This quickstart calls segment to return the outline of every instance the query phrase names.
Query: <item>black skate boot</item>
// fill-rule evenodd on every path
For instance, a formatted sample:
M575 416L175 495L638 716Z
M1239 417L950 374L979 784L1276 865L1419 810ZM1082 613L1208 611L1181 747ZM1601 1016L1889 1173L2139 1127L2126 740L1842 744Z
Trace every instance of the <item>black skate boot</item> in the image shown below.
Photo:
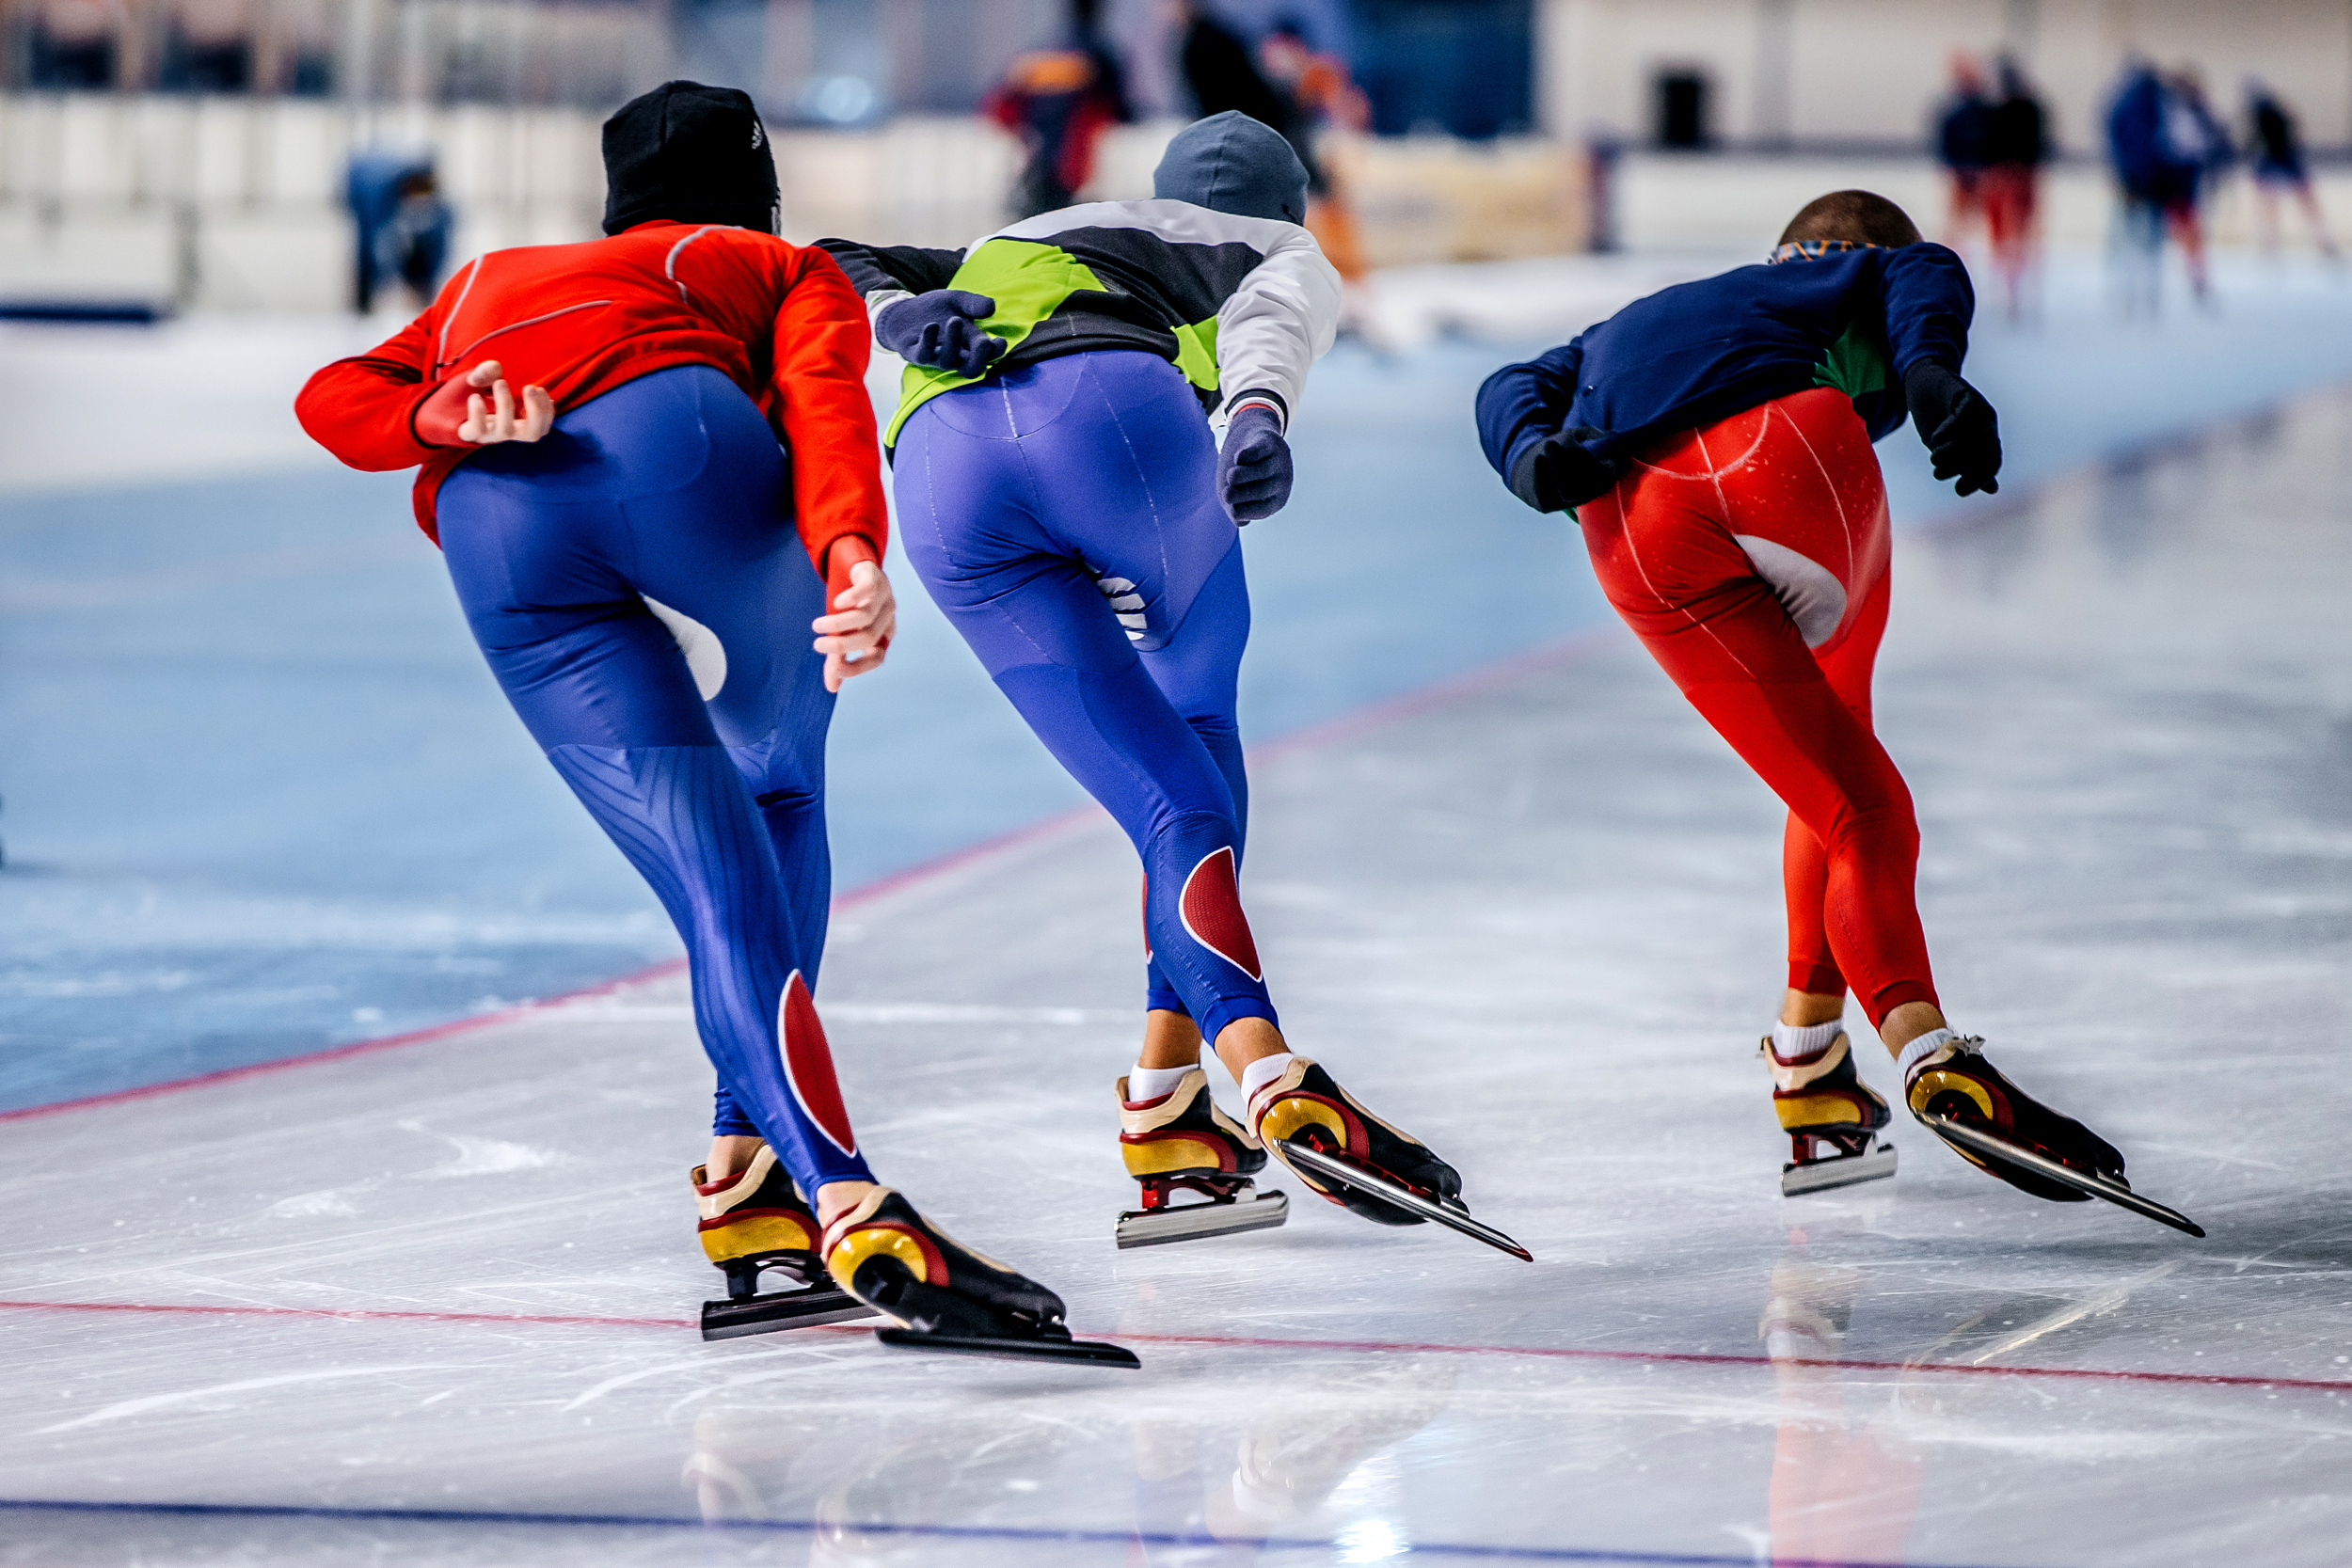
M1293 1054L1283 1074L1254 1094L1248 1110L1259 1139L1312 1189L1331 1202L1381 1225L1403 1226L1434 1220L1528 1261L1533 1256L1506 1235L1471 1218L1460 1198L1460 1176L1418 1140L1374 1116L1309 1058Z
M1116 1232L1117 1245L1122 1249L1281 1226L1287 1215L1287 1196L1279 1191L1250 1196L1254 1176L1264 1168L1268 1156L1257 1139L1216 1106L1205 1071L1194 1069L1168 1094L1138 1102L1128 1100L1128 1079L1119 1079L1122 1160L1142 1189L1142 1208L1120 1214ZM1181 1191L1203 1195L1208 1202L1172 1205L1170 1199Z
M900 1324L877 1330L877 1338L896 1347L1011 1358L1047 1358L1132 1368L1141 1365L1133 1353L1113 1344L1073 1341L1063 1323L1064 1305L1052 1291L958 1243L918 1214L902 1196L879 1186L827 1228L823 1243L824 1264L836 1285Z
M1769 1036L1758 1046L1772 1073L1774 1107L1782 1128L1791 1140L1791 1160L1783 1167L1783 1196L1797 1196L1894 1176L1898 1152L1877 1135L1892 1119L1889 1104L1858 1079L1847 1034L1840 1032L1830 1046L1812 1057L1782 1058Z
M701 1214L698 1234L707 1256L726 1276L728 1300L705 1302L701 1323L704 1339L718 1339L874 1316L872 1309L832 1285L816 1252L818 1228L813 1213L769 1148L762 1146L746 1170L716 1182L706 1182L707 1167L697 1166L691 1172ZM760 1275L771 1268L791 1278L798 1288L764 1295L759 1292Z
M1906 1098L1913 1114L1971 1163L2028 1194L2053 1201L2078 1203L2095 1196L2201 1238L2205 1232L2184 1215L2131 1192L2122 1153L2080 1123L2033 1101L1994 1068L1983 1054L1981 1038L1947 1036L1941 1042L1916 1041L1902 1053Z

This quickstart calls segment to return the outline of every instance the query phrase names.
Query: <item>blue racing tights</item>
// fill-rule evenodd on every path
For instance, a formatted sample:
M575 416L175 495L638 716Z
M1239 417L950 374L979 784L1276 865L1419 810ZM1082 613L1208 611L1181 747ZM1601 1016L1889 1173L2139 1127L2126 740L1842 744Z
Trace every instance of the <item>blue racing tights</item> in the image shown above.
M1144 863L1149 1007L1189 1013L1210 1041L1237 1018L1277 1020L1237 892L1248 790L1234 711L1238 671L1250 618L1237 528L1216 496L1216 449L1192 387L1169 362L1143 351L1106 351L1059 356L934 397L902 427L893 464L902 541L926 587L1043 743L1128 833Z
M825 935L831 876L823 810L823 745L833 708L809 624L823 611L824 592L789 517L787 462L766 420L743 392L716 369L681 366L640 377L563 416L541 442L485 447L447 478L437 499L441 544L464 611L496 677L546 755L658 895L688 946L697 1026L720 1079L718 1132L761 1134L809 1197L826 1181L870 1179L844 1109L811 1000Z

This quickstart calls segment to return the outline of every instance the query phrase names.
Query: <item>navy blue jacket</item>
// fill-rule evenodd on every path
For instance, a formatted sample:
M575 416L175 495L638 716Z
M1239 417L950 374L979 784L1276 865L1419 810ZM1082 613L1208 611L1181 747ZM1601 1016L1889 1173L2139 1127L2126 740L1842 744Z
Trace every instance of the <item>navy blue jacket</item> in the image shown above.
M1822 385L1847 392L1875 441L1896 430L1907 416L1901 375L1917 362L1931 361L1957 372L1965 355L1974 294L1960 258L1940 245L1922 243L1898 248L1862 247L1741 268L1648 295L1534 360L1504 367L1484 382L1475 405L1486 457L1508 483L1518 460L1544 440L1565 433L1604 460L1621 460L1672 433L1709 424L1774 399Z

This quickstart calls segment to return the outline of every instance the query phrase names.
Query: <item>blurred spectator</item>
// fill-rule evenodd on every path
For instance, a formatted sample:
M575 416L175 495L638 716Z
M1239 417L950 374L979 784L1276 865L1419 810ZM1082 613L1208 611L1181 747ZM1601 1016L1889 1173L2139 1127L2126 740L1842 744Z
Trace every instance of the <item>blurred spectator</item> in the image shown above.
M379 280L396 279L408 288L416 309L422 310L437 293L454 219L450 207L438 197L437 174L428 166L408 170L396 185L397 202L388 222L377 231L375 271Z
M1987 139L1993 105L1988 99L1981 71L1972 55L1955 51L1951 58L1954 90L1939 116L1937 127L1938 158L1947 172L1950 190L1945 240L1955 247L1964 243L1969 229L1982 214L1982 176L1988 161Z
M1195 112L1201 119L1230 110L1238 111L1279 131L1288 125L1294 112L1284 97L1262 74L1246 41L1218 20L1204 0L1175 0L1172 9L1178 30L1180 64L1184 82L1195 102Z
M118 86L121 33L126 18L122 7L109 0L45 0L28 8L26 85L38 90L110 90Z
M1994 265L2004 281L2009 313L2013 320L2020 315L2023 281L2035 255L2040 168L2049 156L2045 111L2016 64L2004 55L1997 67L2001 96L1986 114L1983 142L1984 164L1979 186Z
M241 93L253 87L254 18L246 0L175 0L167 12L158 84L164 90L206 93Z
M1021 138L1029 154L1013 198L1018 215L1025 217L1070 206L1091 176L1097 140L1105 128L1131 119L1121 68L1098 33L1097 0L1073 0L1071 27L1062 46L1026 53L1014 59L1004 81L987 96L982 112Z
M2139 59L2126 64L2124 78L2109 109L2107 126L2109 150L2122 204L2122 243L2125 307L2128 311L2153 313L2156 308L2162 247L2168 233L2180 245L2194 293L2201 302L2210 297L2200 202L2211 175L2230 161L2230 143L2205 105L2201 87L2191 71L2162 77L2151 64Z
M2280 194L2292 196L2303 209L2320 253L2333 261L2338 251L2326 225L2307 170L2302 145L2294 118L2263 82L2249 76L2246 87L2261 243L2265 253L2276 253L2280 240L2278 204Z
M1355 220L1340 170L1333 167L1324 134L1331 129L1361 134L1370 126L1369 105L1351 79L1344 60L1311 47L1301 23L1286 19L1273 29L1260 50L1267 81L1288 100L1286 122L1279 126L1310 175L1307 225L1346 284L1360 285L1367 273Z
M431 154L412 151L362 150L353 155L345 172L345 200L355 224L354 308L362 316L373 310L380 287L395 281L406 282L420 296L420 305L430 298L444 260L453 218L439 196Z

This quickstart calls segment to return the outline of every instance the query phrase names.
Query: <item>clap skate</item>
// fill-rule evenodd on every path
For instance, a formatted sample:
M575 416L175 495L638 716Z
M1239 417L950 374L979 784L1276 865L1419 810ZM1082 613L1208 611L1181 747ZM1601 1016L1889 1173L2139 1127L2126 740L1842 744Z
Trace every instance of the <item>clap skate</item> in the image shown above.
M2035 1101L2001 1074L1983 1054L1980 1038L1953 1037L1915 1054L1905 1051L1905 1095L1912 1113L1971 1163L2026 1192L2052 1201L2077 1202L2096 1196L2200 1238L2205 1232L2187 1217L2131 1191L2121 1153L2083 1125Z
M1887 1101L1858 1080L1847 1034L1839 1032L1832 1044L1811 1058L1783 1059L1768 1036L1758 1045L1772 1073L1774 1109L1791 1142L1791 1160L1784 1166L1781 1184L1785 1196L1796 1196L1894 1176L1898 1151L1878 1136L1892 1117Z
M898 1324L875 1331L883 1343L901 1348L1020 1359L1055 1359L1129 1368L1141 1365L1132 1352L1108 1343L1074 1341L1063 1323L1064 1304L1052 1291L952 1241L892 1189L878 1187L826 1229L823 1244L824 1265L837 1286Z
M1311 1188L1330 1201L1376 1223L1396 1226L1436 1222L1531 1262L1533 1255L1505 1234L1471 1218L1459 1197L1459 1175L1420 1142L1371 1114L1309 1058L1294 1055L1282 1076L1261 1087L1251 1101L1250 1115L1258 1138Z
M768 1147L762 1146L746 1170L716 1182L706 1182L707 1167L697 1165L691 1173L701 1214L698 1233L707 1256L725 1275L729 1298L704 1303L701 1337L709 1340L849 1321L874 1315L872 1308L832 1285L816 1252L818 1227L815 1216ZM792 1278L800 1288L761 1295L760 1275L771 1268Z
M1215 1105L1204 1070L1195 1068L1168 1094L1149 1101L1129 1101L1127 1078L1118 1080L1121 1124L1120 1149L1128 1172L1141 1183L1142 1208L1120 1214L1116 1230L1116 1244L1122 1249L1278 1227L1287 1218L1287 1196L1278 1191L1252 1196L1253 1177L1265 1167L1267 1155L1257 1139ZM1181 1191L1202 1195L1207 1202L1172 1205L1169 1200Z

